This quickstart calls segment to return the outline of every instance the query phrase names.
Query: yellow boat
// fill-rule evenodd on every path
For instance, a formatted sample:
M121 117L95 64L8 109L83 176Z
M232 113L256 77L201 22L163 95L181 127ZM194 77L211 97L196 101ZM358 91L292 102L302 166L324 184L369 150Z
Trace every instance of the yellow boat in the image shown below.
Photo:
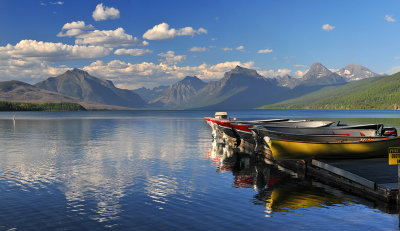
M380 157L384 157L388 155L388 147L400 147L400 136L396 137L386 137L372 138L368 137L355 141L322 142L303 141L295 140L288 140L265 137L264 139L268 145L272 152L273 158L277 160L292 159L328 158L361 158Z

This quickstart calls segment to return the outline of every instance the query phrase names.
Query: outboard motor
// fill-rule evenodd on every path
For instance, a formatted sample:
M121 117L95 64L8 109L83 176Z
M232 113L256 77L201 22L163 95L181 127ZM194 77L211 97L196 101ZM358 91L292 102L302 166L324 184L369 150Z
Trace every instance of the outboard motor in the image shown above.
M397 131L395 127L386 127L382 128L382 133L381 131L382 136L388 137L391 136L397 136Z

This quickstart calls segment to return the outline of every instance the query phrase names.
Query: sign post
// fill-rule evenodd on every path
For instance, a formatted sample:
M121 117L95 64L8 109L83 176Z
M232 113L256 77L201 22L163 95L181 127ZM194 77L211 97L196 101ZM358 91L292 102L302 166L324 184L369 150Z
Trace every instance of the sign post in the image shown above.
M398 167L398 181L399 191L400 189L400 147L389 147L388 151L388 155L389 165L397 165ZM400 200L399 195L397 199L399 205L400 201L398 200ZM399 192L400 194L400 191Z
M400 147L389 147L388 151L388 155L389 165L397 165L398 167L398 189L397 200L398 206L400 203L400 195L399 197L400 191ZM400 213L399 215L399 228L400 226Z
M388 151L389 157L389 165L399 165L400 163L400 147L389 147Z

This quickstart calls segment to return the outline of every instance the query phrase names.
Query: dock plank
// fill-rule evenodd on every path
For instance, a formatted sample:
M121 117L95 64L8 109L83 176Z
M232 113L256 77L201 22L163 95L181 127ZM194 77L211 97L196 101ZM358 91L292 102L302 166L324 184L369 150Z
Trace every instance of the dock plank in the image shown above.
M312 163L312 164L316 166L324 169L343 177L370 188L374 190L376 185L375 182L353 173L345 170L326 163L317 160L313 160Z
M339 168L357 175L367 179L381 185L385 184L389 184L397 182L398 170L396 165L388 165L388 158L372 158L370 159L344 159L340 160L332 159L319 159L319 161L326 163L335 167Z

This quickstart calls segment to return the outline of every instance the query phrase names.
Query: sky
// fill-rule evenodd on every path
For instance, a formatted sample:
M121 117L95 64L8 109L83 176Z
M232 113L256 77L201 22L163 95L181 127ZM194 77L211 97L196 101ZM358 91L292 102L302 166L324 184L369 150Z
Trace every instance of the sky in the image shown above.
M82 69L94 76L111 80L118 87L128 89L143 87L151 88L162 85L170 85L188 76L196 76L205 81L220 79L228 71L238 65L256 70L265 77L270 77L288 74L295 77L301 77L314 62L319 62L330 69L337 70L349 64L357 64L362 65L379 74L392 74L400 71L400 1L342 0L206 0L199 1L181 0L145 0L131 1L125 0L85 1L65 0L61 1L9 0L0 0L0 81L15 80L24 81L32 84L63 73L74 68Z

